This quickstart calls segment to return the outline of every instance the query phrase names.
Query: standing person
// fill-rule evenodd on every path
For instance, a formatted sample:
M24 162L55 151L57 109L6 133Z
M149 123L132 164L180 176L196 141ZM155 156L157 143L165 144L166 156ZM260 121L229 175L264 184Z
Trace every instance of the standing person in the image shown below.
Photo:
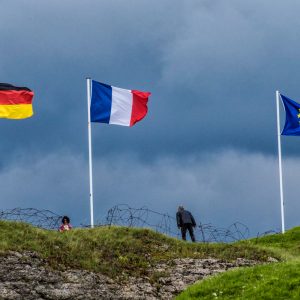
M189 211L185 210L183 206L179 206L178 209L178 211L176 215L177 225L181 230L182 238L184 240L186 240L186 231L188 230L192 241L195 242L195 238L194 234L193 227L196 227L196 223L194 218L192 214Z
M59 229L60 232L66 231L70 231L68 230L72 229L72 225L70 224L70 220L68 216L64 216L62 219L62 223Z

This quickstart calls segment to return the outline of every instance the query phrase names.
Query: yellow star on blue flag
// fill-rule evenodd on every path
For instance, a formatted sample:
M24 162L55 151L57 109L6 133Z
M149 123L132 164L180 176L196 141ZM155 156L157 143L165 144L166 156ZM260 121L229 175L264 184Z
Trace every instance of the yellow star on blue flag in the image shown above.
M283 95L280 95L285 108L286 116L285 124L284 128L281 133L282 135L295 136L300 136L300 104L289 98Z

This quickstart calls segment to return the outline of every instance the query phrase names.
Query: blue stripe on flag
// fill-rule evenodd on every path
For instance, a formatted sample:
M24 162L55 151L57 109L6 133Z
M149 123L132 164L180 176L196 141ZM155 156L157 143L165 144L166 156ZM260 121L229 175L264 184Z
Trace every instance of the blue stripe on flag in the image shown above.
M108 85L92 80L92 93L90 110L91 116L91 122L109 123L110 119L112 102L112 87Z

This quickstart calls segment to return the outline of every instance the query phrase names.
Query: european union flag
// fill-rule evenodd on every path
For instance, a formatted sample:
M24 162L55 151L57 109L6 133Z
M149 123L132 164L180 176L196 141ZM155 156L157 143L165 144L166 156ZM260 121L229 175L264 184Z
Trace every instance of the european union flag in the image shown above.
M283 135L294 136L300 136L300 104L292 100L285 96L281 95L281 98L285 108L286 114L286 119L284 128L281 134Z

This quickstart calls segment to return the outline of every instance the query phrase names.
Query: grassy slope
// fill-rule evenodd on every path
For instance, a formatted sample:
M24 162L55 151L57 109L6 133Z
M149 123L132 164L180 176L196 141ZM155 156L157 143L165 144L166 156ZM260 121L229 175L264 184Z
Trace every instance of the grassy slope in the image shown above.
M240 245L252 245L257 246L262 249L269 249L281 257L284 262L235 270L227 272L218 276L209 278L190 287L175 299L181 300L184 299L273 299L300 299L300 226L287 232L283 235L279 234L268 236L262 238L245 241L238 243Z
M211 257L229 260L241 257L265 261L270 254L267 250L262 250L252 244L237 244L233 245L219 244L200 244L186 243L155 232L151 230L120 227L103 227L92 229L75 229L69 232L62 233L54 231L50 231L39 229L27 224L14 222L0 221L0 252L4 253L10 250L22 251L25 250L35 251L48 261L53 267L58 268L72 267L73 268L83 268L89 270L98 271L111 277L133 275L138 276L144 274L148 274L149 267L159 261L171 258L186 257L191 257L204 258Z

